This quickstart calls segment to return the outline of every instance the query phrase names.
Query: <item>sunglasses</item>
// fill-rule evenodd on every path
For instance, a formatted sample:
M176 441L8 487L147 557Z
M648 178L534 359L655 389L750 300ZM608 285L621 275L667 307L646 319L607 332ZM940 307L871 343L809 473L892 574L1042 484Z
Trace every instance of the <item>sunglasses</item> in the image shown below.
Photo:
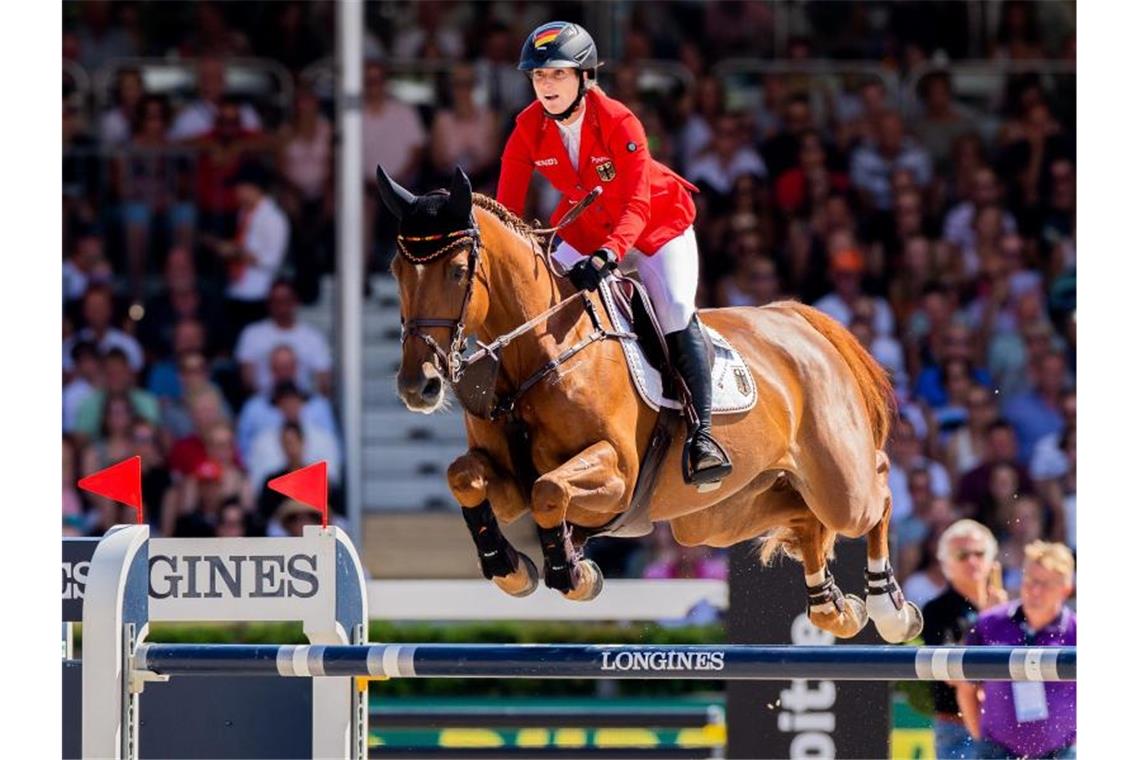
M957 561L964 561L972 557L985 558L986 554L985 550L963 550L955 553L955 557Z

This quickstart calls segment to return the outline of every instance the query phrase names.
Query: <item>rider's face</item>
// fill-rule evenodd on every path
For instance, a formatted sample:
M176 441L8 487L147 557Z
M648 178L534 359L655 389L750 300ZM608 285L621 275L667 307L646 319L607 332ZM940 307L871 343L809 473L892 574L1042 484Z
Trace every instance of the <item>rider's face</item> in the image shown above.
M541 68L533 71L531 77L536 96L547 112L555 114L563 112L573 103L578 91L578 78L576 70L563 68Z

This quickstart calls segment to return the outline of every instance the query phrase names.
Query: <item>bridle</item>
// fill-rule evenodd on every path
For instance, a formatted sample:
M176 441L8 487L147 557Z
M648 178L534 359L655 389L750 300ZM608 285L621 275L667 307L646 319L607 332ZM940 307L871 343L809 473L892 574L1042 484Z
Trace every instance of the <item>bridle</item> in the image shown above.
M469 243L467 281L458 316L454 319L417 317L401 321L401 347L411 338L420 338L428 346L437 365L468 412L486 419L494 419L513 410L519 398L544 377L591 343L604 338L632 338L632 334L606 330L600 320L593 302L585 292L577 292L488 344L476 341L478 348L466 355L465 315L473 293L476 274L482 251L481 235L473 214L467 228L451 232L424 236L396 235L399 254L413 264L428 264L451 254L461 246ZM582 302L594 325L593 332L534 372L507 399L494 399L494 386L497 379L501 350L553 314L578 301ZM548 236L543 257L550 272L558 278L565 277L552 266L551 253L555 233L574 221L602 192L598 186L572 208L554 228L534 230L535 234ZM407 247L406 242L421 243L447 240L440 248L422 255L415 255ZM446 351L424 328L447 328L451 344ZM477 377L464 384L473 374Z

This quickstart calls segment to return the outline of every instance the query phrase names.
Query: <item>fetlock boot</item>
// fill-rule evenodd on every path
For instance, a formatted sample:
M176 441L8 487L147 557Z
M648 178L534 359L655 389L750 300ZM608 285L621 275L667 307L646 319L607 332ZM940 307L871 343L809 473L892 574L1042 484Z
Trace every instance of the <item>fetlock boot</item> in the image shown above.
M705 340L695 315L685 329L666 335L674 366L681 376L691 396L698 421L687 439L682 463L686 482L702 485L717 483L730 474L732 467L731 460L711 434L712 393L711 370Z
M510 575L518 568L519 555L501 533L500 528L488 501L484 501L473 509L465 507L461 509L466 524L478 551L481 571L487 580Z

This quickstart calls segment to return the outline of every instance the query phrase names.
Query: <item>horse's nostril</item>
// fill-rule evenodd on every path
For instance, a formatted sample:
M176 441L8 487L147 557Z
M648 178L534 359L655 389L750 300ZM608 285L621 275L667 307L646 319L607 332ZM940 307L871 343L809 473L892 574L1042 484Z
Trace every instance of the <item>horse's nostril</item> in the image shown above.
M425 399L434 399L439 396L442 389L442 384L440 378L436 377L428 379L425 385L422 394Z

